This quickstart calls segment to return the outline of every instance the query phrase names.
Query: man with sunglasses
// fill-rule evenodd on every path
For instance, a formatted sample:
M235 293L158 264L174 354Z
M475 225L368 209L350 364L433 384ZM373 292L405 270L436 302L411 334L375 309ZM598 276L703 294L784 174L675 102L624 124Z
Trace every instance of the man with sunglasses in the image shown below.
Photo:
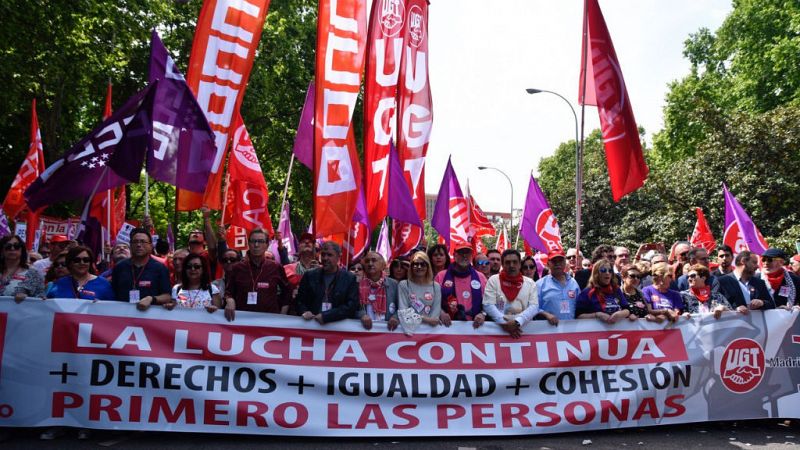
M785 268L787 257L783 250L776 248L769 248L763 254L761 259L764 277L767 287L774 300L776 307L790 310L795 308L800 309L799 301L797 294L800 289L800 277Z
M172 302L169 271L166 266L152 258L152 239L150 234L145 228L134 228L130 233L130 245L131 257L116 264L112 271L111 283L116 299L120 301L126 301L137 304L137 309L146 310L152 304L163 304Z
M583 256L581 252L574 248L569 248L566 253L567 269L570 275L574 275L578 271L582 269L582 264Z
M225 317L229 322L234 320L236 311L246 311L267 313L284 314L288 312L292 290L282 266L276 262L265 257L269 243L267 234L263 229L257 228L250 231L248 238L249 249L245 258L231 267L225 289L224 304Z
M571 320L575 318L575 312L576 300L581 290L576 280L566 270L567 265L564 253L558 250L548 252L548 264L549 274L536 282L537 291L539 302L539 313L536 318L543 318L553 325L557 325L560 320Z
M475 268L484 275L488 279L491 275L491 262L487 256L482 253L478 253L474 259Z

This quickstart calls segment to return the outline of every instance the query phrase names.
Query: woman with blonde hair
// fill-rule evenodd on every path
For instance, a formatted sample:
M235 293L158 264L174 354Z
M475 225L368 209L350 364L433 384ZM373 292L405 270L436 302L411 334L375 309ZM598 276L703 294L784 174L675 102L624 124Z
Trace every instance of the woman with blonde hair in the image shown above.
M651 268L651 273L653 280L653 284L644 288L642 292L647 303L649 312L655 316L665 317L673 321L677 319L684 309L684 305L679 292L671 289L670 286L673 280L673 273L670 267L667 263L656 263Z
M441 286L434 281L434 274L430 260L425 252L420 251L411 256L411 265L407 280L400 281L398 289L399 310L411 308L421 316L424 323L436 327L439 323L439 317L442 310L441 299Z
M617 278L614 274L611 262L606 259L600 259L593 265L587 288L580 293L576 302L576 319L597 319L603 322L611 324L623 318L629 317L633 320L636 316L631 317L629 305L625 296L619 286Z

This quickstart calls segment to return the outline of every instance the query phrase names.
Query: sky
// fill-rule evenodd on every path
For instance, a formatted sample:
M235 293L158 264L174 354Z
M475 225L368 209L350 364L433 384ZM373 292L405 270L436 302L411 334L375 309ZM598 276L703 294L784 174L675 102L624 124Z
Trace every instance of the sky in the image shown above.
M510 211L509 183L503 175L493 170L479 171L478 166L496 167L506 173L514 186L513 209L522 209L531 170L535 172L541 158L552 155L559 144L575 138L575 120L566 102L555 95L544 93L529 96L524 89L532 87L554 91L566 97L575 109L579 120L581 112L577 103L583 0L429 0L429 74L432 93L434 118L426 165L425 192L436 195L449 155L463 188L468 180L473 196L484 211ZM644 127L649 144L654 133L663 128L662 110L669 83L689 73L689 62L682 56L684 41L702 26L716 31L732 8L730 0L600 0L600 5L615 47L638 125ZM586 134L599 127L597 108L586 107Z

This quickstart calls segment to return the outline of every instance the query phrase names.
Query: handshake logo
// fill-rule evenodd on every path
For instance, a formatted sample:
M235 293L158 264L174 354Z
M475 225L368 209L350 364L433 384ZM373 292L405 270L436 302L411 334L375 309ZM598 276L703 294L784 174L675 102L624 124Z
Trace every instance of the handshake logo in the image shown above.
M747 393L759 385L763 377L765 365L764 349L755 341L747 338L739 338L727 345L720 362L719 372L723 385L733 393Z

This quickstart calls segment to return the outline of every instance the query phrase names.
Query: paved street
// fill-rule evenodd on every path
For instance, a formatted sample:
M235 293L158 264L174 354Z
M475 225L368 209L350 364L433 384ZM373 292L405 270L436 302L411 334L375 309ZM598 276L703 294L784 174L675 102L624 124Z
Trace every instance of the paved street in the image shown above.
M707 423L580 433L500 438L474 438L342 439L298 438L212 434L156 433L126 433L98 432L89 441L77 441L73 433L55 441L39 441L38 430L30 429L16 430L13 437L0 445L4 449L56 448L69 449L106 447L124 449L140 449L161 448L201 450L205 449L276 448L303 449L329 448L354 449L462 449L563 449L584 447L594 449L667 449L712 448L772 449L795 448L800 441L800 424L796 421L787 426L779 424L776 420L755 420L757 421ZM587 439L592 442L584 444Z

